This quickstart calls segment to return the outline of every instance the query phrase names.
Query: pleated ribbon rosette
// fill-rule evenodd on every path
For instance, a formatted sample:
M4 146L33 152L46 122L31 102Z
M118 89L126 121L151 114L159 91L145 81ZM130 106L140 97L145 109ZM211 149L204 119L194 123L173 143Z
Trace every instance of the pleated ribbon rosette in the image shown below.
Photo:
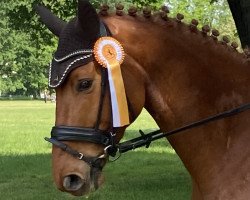
M122 75L121 70L121 64L124 59L124 51L122 45L118 41L111 37L102 37L95 42L94 50L94 54L95 58L100 65L107 68L108 73L108 77L110 89L111 101L113 121L113 127L121 127L129 124L129 115L127 102L124 84Z

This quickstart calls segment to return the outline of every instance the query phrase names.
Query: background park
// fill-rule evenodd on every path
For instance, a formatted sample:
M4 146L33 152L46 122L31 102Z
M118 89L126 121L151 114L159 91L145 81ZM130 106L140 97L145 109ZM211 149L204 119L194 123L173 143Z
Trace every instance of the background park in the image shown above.
M48 67L52 55L56 48L57 40L40 22L33 8L34 5L41 2L37 0L1 0L0 5L0 133L0 199L8 200L19 199L71 199L72 197L56 190L52 182L50 155L51 145L44 141L42 137L49 136L51 126L54 124L54 118L55 104L50 102L44 103L43 98L46 91L50 96L55 92L47 87ZM191 190L189 176L175 152L165 140L156 141L149 150L143 148L123 155L117 162L108 164L104 170L107 180L104 186L97 192L90 195L87 199L143 199L147 200L154 199L179 199L189 199ZM155 10L159 10L162 5L167 5L170 9L170 16L175 17L177 13L182 13L185 17L184 21L188 23L194 18L199 20L199 27L206 24L220 31L221 35L226 35L233 41L239 41L234 23L226 0L129 0L125 2L109 0L103 1L92 0L91 2L98 8L100 4L107 3L113 9L116 3L123 3L127 9L130 5L136 5L139 9L148 6ZM77 1L61 0L42 0L44 4L64 20L74 17ZM158 127L145 110L138 120L130 126L124 139L130 138L136 135L139 129L143 127L146 132Z

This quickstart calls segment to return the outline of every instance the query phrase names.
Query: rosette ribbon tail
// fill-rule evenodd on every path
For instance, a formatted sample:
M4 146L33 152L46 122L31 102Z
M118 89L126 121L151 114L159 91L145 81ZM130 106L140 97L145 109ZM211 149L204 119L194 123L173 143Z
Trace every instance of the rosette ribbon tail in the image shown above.
M122 75L121 70L121 65L125 56L124 51L120 43L115 39L111 37L102 37L97 40L94 46L94 54L97 61L102 66L107 68L111 101L112 112L113 122L113 127L122 127L129 124L129 114L127 101L124 84Z
M121 68L119 62L115 60L112 60L114 61L108 63L107 66L109 83L110 87L110 92L112 109L113 121L113 127L121 127L129 124L129 116L128 107L124 84L121 72Z

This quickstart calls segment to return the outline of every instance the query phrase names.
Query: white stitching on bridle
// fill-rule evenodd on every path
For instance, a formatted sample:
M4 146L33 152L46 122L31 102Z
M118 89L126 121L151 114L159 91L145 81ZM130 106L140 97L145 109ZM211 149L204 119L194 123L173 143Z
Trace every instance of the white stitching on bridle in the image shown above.
M93 53L93 50L91 49L84 49L86 50L82 50L74 52L62 58L58 58L54 57L54 60L57 62L61 62L75 55L83 54L88 53Z
M49 78L49 87L55 88L59 86L64 78L66 74L72 65L81 60L83 60L92 56L92 54L91 54L84 56L77 59L76 59L70 63L64 72L58 83L55 85L50 84L51 80L51 76L52 62L50 63Z

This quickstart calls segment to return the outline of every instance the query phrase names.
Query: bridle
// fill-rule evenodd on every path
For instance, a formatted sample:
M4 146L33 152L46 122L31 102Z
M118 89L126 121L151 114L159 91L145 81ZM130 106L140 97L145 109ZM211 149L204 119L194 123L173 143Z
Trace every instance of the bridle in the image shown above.
M103 67L99 67L101 68L101 91L98 110L97 119L94 127L92 128L77 127L67 126L56 126L52 127L51 134L51 138L45 137L45 140L53 144L64 151L68 153L74 157L85 162L93 169L93 168L101 170L103 166L101 160L106 159L107 155L115 156L117 149L115 143L115 132L113 127L108 130L100 130L100 124L102 116L103 110L103 105L106 92L107 88L108 80L107 69ZM63 142L65 141L85 141L101 145L104 147L104 152L94 157L90 157L84 156L84 154L73 149L69 146ZM58 59L54 58L55 62L62 62L70 57L75 56L83 55L82 59L88 59L93 54L93 50L88 49L84 49L80 51L74 52L67 56L62 59ZM100 20L100 37L105 36L111 35L110 31L104 23ZM73 63L79 59L77 59L71 63Z
M54 126L51 131L51 138L45 138L45 140L53 144L58 147L64 151L81 160L87 163L91 167L102 169L102 166L99 161L101 159L105 159L108 155L115 156L117 149L115 142L115 136L116 134L113 127L109 130L100 130L99 128L103 111L103 106L107 85L107 73L106 68L101 67L101 91L98 110L97 119L94 127L92 128L75 127L69 126ZM84 154L73 149L66 144L60 141L85 141L105 146L103 153L95 157L88 157L84 156Z
M103 167L102 160L107 158L109 156L115 157L117 152L120 154L143 146L149 147L152 141L175 134L182 132L182 131L197 127L211 122L217 120L232 116L240 113L250 109L250 103L240 106L231 110L228 110L201 120L197 121L176 129L165 133L160 130L157 130L147 134L144 134L140 129L141 136L121 143L116 143L116 130L112 127L108 130L102 130L99 128L103 112L103 108L104 98L106 94L108 81L107 69L102 67L101 68L101 90L97 119L94 127L92 128L77 127L67 126L54 126L51 131L51 138L45 138L45 140L53 144L57 147L71 155L76 158L83 161L89 165L91 169L97 169L101 170ZM65 141L84 141L104 146L103 147L103 153L100 154L94 157L90 157L84 156L84 154L73 149L69 146L63 142ZM104 25L101 22L101 28L102 35L107 35L107 31ZM129 109L129 113L133 113L133 109ZM111 114L111 121L112 119L112 111Z

